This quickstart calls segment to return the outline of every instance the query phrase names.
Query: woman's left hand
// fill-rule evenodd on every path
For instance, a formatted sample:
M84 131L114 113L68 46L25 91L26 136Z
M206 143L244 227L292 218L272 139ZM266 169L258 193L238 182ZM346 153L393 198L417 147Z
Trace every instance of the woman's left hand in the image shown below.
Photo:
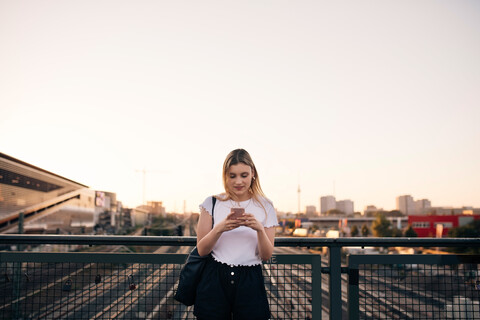
M253 214L245 213L240 219L244 220L242 225L251 228L256 231L262 231L264 228L262 224L257 220Z

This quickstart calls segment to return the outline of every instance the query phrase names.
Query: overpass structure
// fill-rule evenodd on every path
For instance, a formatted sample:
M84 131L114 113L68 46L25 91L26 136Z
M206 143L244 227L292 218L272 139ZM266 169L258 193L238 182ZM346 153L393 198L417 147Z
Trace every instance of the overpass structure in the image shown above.
M95 193L87 186L30 164L0 152L0 233L17 233L22 218L25 229L34 228L47 229L48 216L57 215L53 219L55 225L63 225L85 220L86 216L90 216L89 220L93 221ZM73 207L77 208L73 211L83 211L75 216L60 213Z

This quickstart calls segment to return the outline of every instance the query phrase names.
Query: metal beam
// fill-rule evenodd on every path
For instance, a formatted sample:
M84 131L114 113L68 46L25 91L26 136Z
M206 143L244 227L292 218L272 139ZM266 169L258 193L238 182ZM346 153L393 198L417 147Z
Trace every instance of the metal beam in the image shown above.
M98 245L117 245L120 243L127 245L143 245L148 246L171 245L179 245L192 246L196 245L196 237L166 236L138 236L88 235L36 235L0 234L0 244L75 244ZM275 239L275 246L282 247L330 247L334 246L343 247L365 246L386 247L394 247L398 246L407 247L436 247L440 246L451 247L480 247L480 238L371 238L305 238L290 238L280 237Z

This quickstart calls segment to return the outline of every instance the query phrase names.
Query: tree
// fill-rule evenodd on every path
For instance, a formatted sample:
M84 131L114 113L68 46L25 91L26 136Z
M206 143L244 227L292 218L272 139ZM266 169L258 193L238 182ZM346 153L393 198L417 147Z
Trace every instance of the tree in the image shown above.
M344 212L337 209L331 209L326 212L326 215L331 216L345 215L345 213Z
M365 224L363 224L361 228L361 233L363 237L368 237L370 235L370 231L367 225Z
M366 216L369 217L375 217L380 214L387 215L388 213L388 211L382 210L375 210L377 211L373 211L367 212Z
M387 217L401 217L405 215L401 212L402 211L397 210L393 210L388 212L385 214Z
M448 237L461 238L476 238L480 237L480 220L474 220L466 225L459 227L450 229L448 233ZM476 254L480 254L480 248L476 247L470 248L462 247L457 248L450 248L449 252L450 251L459 253Z
M411 225L408 225L407 229L405 231L404 236L407 237L418 237L418 235L415 231Z
M393 228L392 230L391 228L392 234L392 236L395 237L402 237L403 235L402 230L397 228Z
M476 238L480 237L480 220L475 220L463 226L450 229L448 233L449 238L450 237L459 238Z
M351 228L350 233L352 237L354 237L358 236L359 232L359 230L357 226L355 225L354 224Z
M392 227L391 222L382 214L378 214L372 224L373 235L376 237L392 237L393 235Z

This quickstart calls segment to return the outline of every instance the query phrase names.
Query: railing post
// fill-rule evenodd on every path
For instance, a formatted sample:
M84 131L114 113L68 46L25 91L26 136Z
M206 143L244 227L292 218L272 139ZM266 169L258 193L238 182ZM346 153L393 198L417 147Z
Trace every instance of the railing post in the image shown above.
M329 266L330 270L329 281L329 293L330 297L329 312L331 320L342 319L342 299L341 276L341 247L337 246L329 246Z
M358 264L352 262L349 256L347 264L349 272L348 273L347 303L348 319L351 320L355 320L359 319L359 271Z
M321 255L314 255L312 261L312 319L322 319L322 272Z

